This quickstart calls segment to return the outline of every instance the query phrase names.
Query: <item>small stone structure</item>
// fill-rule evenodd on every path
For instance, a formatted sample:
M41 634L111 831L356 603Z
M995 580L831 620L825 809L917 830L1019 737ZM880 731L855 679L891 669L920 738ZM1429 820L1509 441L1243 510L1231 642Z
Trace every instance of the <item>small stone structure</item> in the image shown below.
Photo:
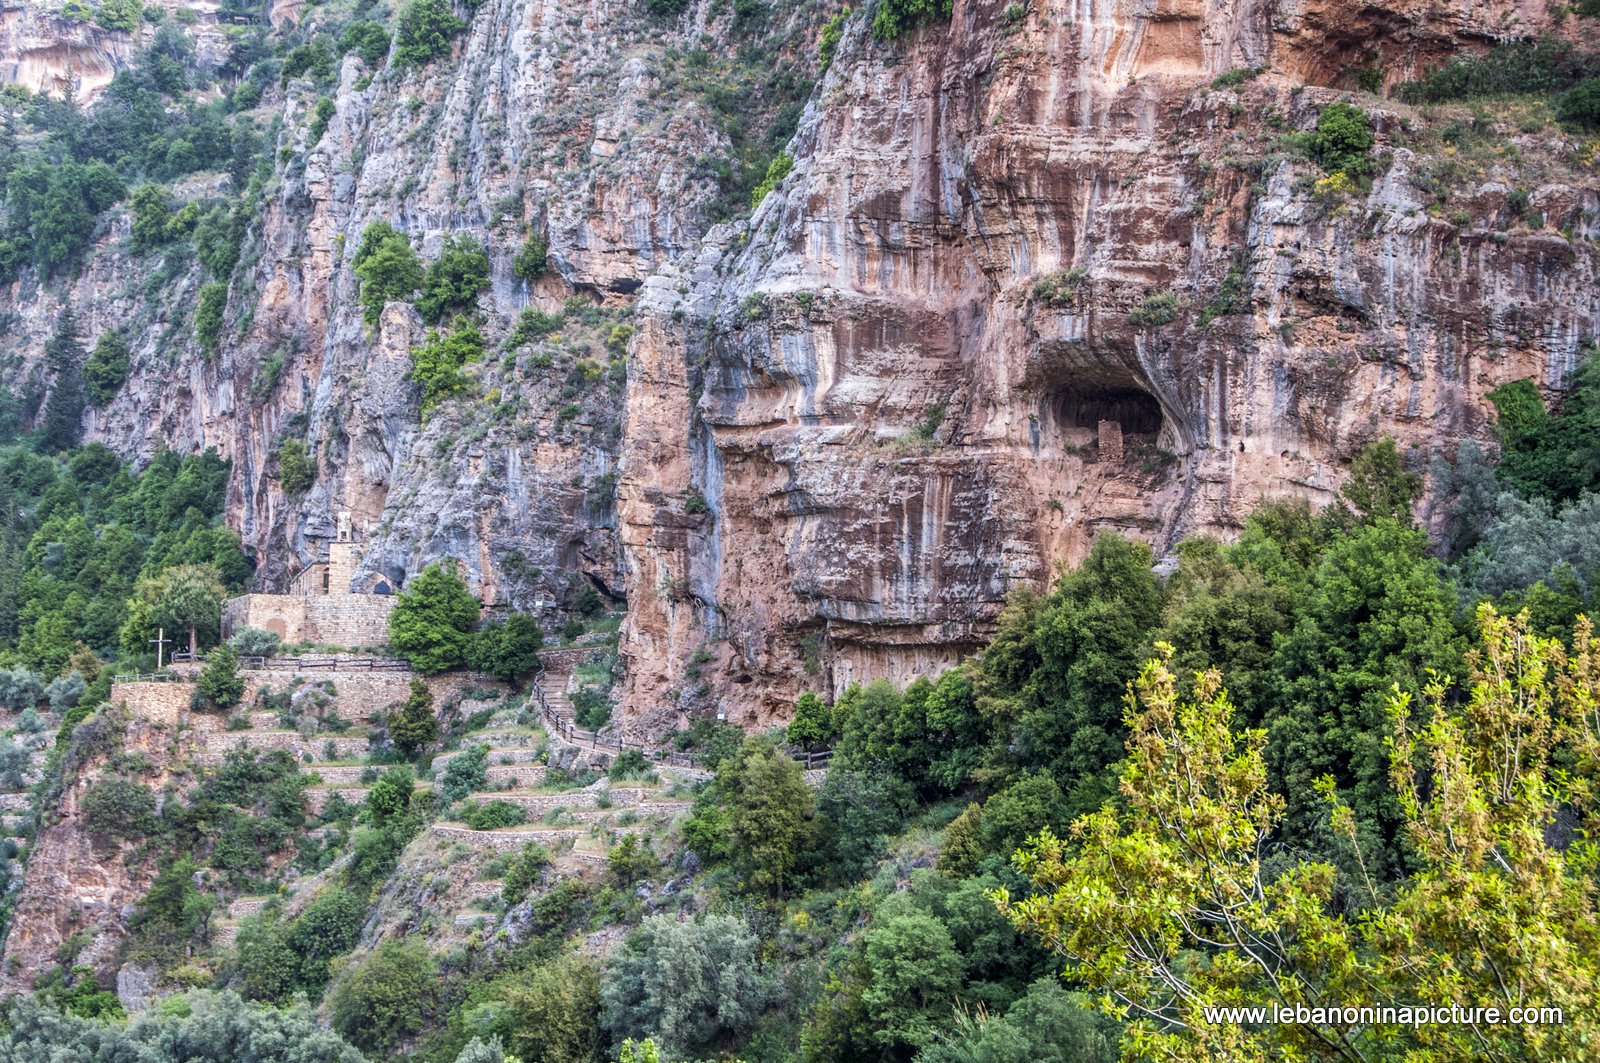
M352 647L378 646L387 641L388 616L395 603L393 585L379 574L370 574L358 582L355 577L362 550L354 535L348 513L340 513L335 540L327 545L325 556L291 578L288 594L247 594L225 602L221 627L225 638L247 626L273 632L287 643L316 643Z
M1098 425L1098 461L1102 464L1122 464L1124 457L1124 443L1121 422L1113 420L1099 420Z

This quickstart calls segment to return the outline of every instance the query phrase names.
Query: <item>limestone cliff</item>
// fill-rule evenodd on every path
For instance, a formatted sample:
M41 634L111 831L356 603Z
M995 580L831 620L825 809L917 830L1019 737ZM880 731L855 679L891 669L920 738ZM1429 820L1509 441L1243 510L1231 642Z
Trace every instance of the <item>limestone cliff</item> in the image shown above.
M1114 0L957 3L952 19L890 43L870 38L870 8L856 11L788 146L795 167L748 219L715 225L734 111L770 120L774 102L719 74L733 61L802 83L817 75L816 32L832 10L770 8L753 29L710 0L664 24L617 0L484 0L447 57L415 70L345 58L328 90L301 78L268 86L254 114L277 161L229 288L223 344L209 356L190 339L199 268L129 250L127 216L113 210L83 273L69 282L25 276L0 294L12 382L35 370L57 310L70 301L93 336L111 326L130 330L133 376L113 403L88 415L87 434L127 455L213 446L235 462L229 518L259 560L260 586L280 590L350 511L366 548L361 571L401 579L437 556L458 556L485 600L527 608L569 601L584 580L626 605L627 714L656 731L717 707L747 723L780 717L798 690L937 668L979 644L1007 592L1043 582L1108 527L1166 546L1185 532L1229 532L1261 496L1331 497L1350 454L1380 432L1398 436L1416 465L1465 436L1486 438L1484 392L1521 375L1555 388L1596 326L1596 182L1567 135L1547 120L1483 119L1495 151L1458 152L1446 134L1466 108L1414 109L1357 89L1400 82L1458 51L1533 32L1578 33L1539 0L1374 0L1355 9L1332 0ZM426 257L459 232L485 241L493 283L478 305L491 347L507 337L520 310L584 302L561 329L469 366L475 397L421 414L408 354L426 332L409 304L391 303L376 328L363 324L351 262L364 226L380 218L409 233ZM31 4L7 11L0 56L30 88L73 81L86 101L136 46ZM1293 137L1336 97L1354 98L1376 119L1376 174L1369 195L1329 190ZM304 441L318 466L308 493L285 496L274 455L288 439ZM511 265L529 232L547 238L551 272L529 285ZM635 331L622 359L589 378L626 315ZM199 175L180 194L227 191L226 175ZM317 13L273 5L277 33ZM98 64L93 78L54 56L57 45ZM321 134L312 115L323 91L335 109Z
M706 701L751 724L783 715L797 690L926 672L974 648L1012 588L1040 585L1109 527L1166 547L1183 533L1229 533L1262 496L1330 500L1352 453L1381 433L1397 436L1418 468L1465 437L1487 439L1484 392L1518 376L1558 387L1596 326L1597 185L1566 134L1542 123L1495 127L1509 150L1468 162L1440 138L1451 109L1422 111L1356 93L1375 120L1379 175L1364 198L1328 194L1316 164L1280 145L1369 70L1392 84L1465 47L1551 27L1542 3L1346 4L1113 0L1020 6L979 0L900 45L871 41L858 14L794 141L795 170L743 226L715 231L694 260L663 268L647 283L632 364L619 508L631 606L624 634L631 708L655 727ZM716 656L708 679L686 679L687 660L704 647ZM1512 217L1507 196L1526 189L1537 223Z

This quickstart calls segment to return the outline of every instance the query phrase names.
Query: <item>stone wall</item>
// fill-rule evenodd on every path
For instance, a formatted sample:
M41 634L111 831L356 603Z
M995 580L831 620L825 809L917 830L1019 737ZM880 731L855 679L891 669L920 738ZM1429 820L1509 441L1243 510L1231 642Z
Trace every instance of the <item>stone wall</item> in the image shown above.
M109 696L112 705L125 704L134 717L173 727L177 727L187 712L195 693L195 684L187 682L119 682L112 685Z
M246 684L246 699L252 703L263 687L271 694L288 690L296 679L300 680L298 689L309 689L314 683L332 683L334 694L328 706L332 714L344 719L359 720L388 711L408 696L412 672L399 672L326 670L300 671L261 669L241 672ZM451 697L469 688L494 684L493 679L480 673L454 672L423 678L434 698L436 712Z
M387 595L322 594L307 596L284 594L248 594L226 601L223 612L223 633L225 638L244 627L253 627L274 632L287 643L309 642L354 647L375 647L387 642L388 617L397 599Z

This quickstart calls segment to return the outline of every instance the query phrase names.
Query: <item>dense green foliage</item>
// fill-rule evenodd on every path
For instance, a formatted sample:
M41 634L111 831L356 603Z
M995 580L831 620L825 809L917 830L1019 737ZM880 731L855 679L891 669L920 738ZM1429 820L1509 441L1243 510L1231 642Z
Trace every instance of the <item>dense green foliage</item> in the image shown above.
M252 572L235 535L221 525L228 466L211 452L187 458L161 451L141 473L133 474L106 449L92 444L64 460L43 458L22 447L0 448L0 492L6 500L7 519L0 532L0 635L11 663L21 663L52 677L61 671L77 642L104 658L113 657L122 645L131 661L153 660L157 605L165 589L159 576L176 565L211 564L229 590L239 590ZM178 622L175 600L162 617ZM136 597L136 584L144 580L149 596ZM179 630L168 624L169 639Z
M1547 411L1536 387L1528 380L1519 380L1496 389L1488 395L1498 412L1497 430L1502 442L1502 455L1496 474L1504 484L1526 498L1562 503L1572 501L1585 492L1600 489L1600 351L1589 349L1554 412Z
M386 1054L420 1030L438 990L437 965L420 938L385 940L370 956L335 986L330 996L333 1028L362 1050Z
M391 715L388 723L390 738L398 749L408 756L412 756L438 739L439 730L438 720L433 705L433 698L425 682L419 678L412 678L409 693L399 710Z
M489 286L487 251L481 243L465 235L456 235L445 240L437 259L428 266L422 284L422 292L415 303L425 323L437 324L460 312L473 309L478 295Z
M1421 80L1405 83L1398 88L1397 96L1404 101L1414 103L1454 101L1494 96L1535 94L1547 96L1567 91L1587 79L1600 78L1600 52L1586 51L1567 41L1546 37L1500 44L1486 53L1456 56Z
M310 488L314 480L316 468L305 442L298 439L287 439L277 449L280 485L286 495L293 497L303 494Z
M1311 140L1311 150L1318 163L1330 173L1343 173L1351 177L1363 177L1370 169L1370 152L1374 142L1369 116L1359 108L1345 102L1336 102L1325 107L1319 115Z
M952 0L880 0L872 24L872 35L879 40L891 40L910 33L924 25L950 17L953 10Z
M424 65L435 58L449 53L451 39L467 25L454 15L447 0L410 0L402 9L397 22L394 43L394 63L400 67Z
M229 645L223 642L210 652L196 683L198 693L217 708L228 708L238 704L244 694L245 684L238 672L239 654Z
M232 993L193 992L170 1000L125 1024L77 1017L24 996L12 998L7 1005L4 1030L0 1035L0 1063L39 1063L43 1061L137 1060L141 1063L367 1063L358 1051L339 1037L319 1027L307 1008L285 1010L246 1004Z
M531 234L515 258L513 264L514 274L525 280L532 281L544 275L547 269L548 246L546 240L538 234Z
M385 221L372 222L363 230L362 237L352 261L352 267L360 281L360 299L364 310L363 317L368 325L376 325L386 304L391 301L409 300L423 281L423 269L406 236L395 230Z
M409 661L419 671L429 675L466 663L479 616L479 605L462 579L453 569L437 562L430 565L407 583L389 617L389 642L394 651Z
M484 350L482 336L476 327L458 321L456 329L447 333L429 329L425 343L411 351L411 378L422 387L421 409L425 414L440 402L466 393L470 382L461 370L464 365L481 360Z
M130 353L128 345L120 331L112 329L101 334L82 368L88 402L97 407L106 405L114 399L127 379L129 369Z
M469 655L469 662L473 668L488 672L503 681L512 682L539 669L539 651L544 637L536 619L524 614L513 614L503 619L493 620L485 624L474 640Z

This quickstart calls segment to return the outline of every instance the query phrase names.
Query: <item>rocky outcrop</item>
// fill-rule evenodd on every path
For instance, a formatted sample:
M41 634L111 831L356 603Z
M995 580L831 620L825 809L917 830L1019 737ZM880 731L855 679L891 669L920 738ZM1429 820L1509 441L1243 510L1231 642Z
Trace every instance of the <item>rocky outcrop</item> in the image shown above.
M1486 438L1484 392L1519 376L1557 388L1597 326L1595 183L1558 127L1496 129L1510 149L1478 167L1440 167L1442 118L1362 94L1378 136L1370 195L1339 194L1293 139L1369 65L1392 83L1451 50L1548 24L1542 5L1384 3L1349 18L1347 4L1103 0L1089 5L1033 4L1022 17L994 2L957 4L953 20L896 45L870 41L859 13L793 144L795 169L743 226L715 231L694 260L660 269L646 286L632 361L619 510L628 574L628 702L641 726L660 729L710 705L747 724L783 717L797 692L885 674L901 680L953 661L979 643L1011 589L1042 584L1108 528L1166 547L1184 533L1229 533L1262 497L1332 498L1348 458L1381 432L1396 435L1417 465L1466 436ZM1511 216L1508 194L1528 186L1537 223ZM1220 73L1260 67L1256 77L1212 87ZM1120 455L1101 445L1103 421L1116 424Z

